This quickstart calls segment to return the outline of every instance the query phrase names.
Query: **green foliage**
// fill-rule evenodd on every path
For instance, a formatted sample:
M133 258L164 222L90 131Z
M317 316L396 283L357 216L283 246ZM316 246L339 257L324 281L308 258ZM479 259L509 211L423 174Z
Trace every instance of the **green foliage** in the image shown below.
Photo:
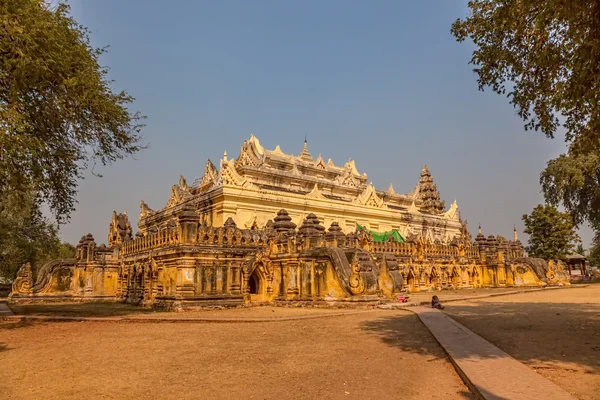
M557 158L548 162L547 168L541 173L541 182L546 199L550 204L557 205L561 203L572 215L576 224L580 224L587 220L596 232L600 231L600 151L595 150L583 151L578 151L572 145L568 155L563 154Z
M540 178L547 202L555 206L561 203L573 215L576 225L587 219L598 232L600 225L600 105L598 98L600 91L600 1L496 0L472 0L468 4L472 14L463 20L457 20L450 30L459 42L470 38L476 46L470 63L475 65L480 91L489 86L495 92L507 96L525 123L525 129L541 130L547 137L553 137L559 128L564 128L569 146L567 153L550 162Z
M38 203L32 192L28 192L24 197L13 193L5 193L0 196L0 277L11 279L15 277L18 269L26 262L30 262L34 268L39 268L45 263L53 259L74 257L75 249L72 245L59 242L57 227L44 218L39 210Z
M581 241L575 230L575 226L569 213L559 211L554 207L550 205L538 205L533 210L531 214L522 216L526 228L524 232L529 235L528 245L526 248L529 256L541 258L548 260L564 260L574 247L574 243Z
M594 241L594 245L590 248L589 253L587 260L589 265L595 267L600 267L600 238L596 237Z
M577 254L583 255L581 256L586 256L586 252L582 244L583 243L579 243L576 248L575 251Z
M25 196L30 189L39 194L39 200L46 202L59 222L65 221L73 209L78 180L85 168L98 162L104 165L140 151L140 115L129 111L127 107L134 99L125 92L114 93L107 77L108 68L99 65L99 58L106 50L93 48L90 43L88 30L70 17L68 5L59 4L50 8L45 0L2 0L0 4L0 192L15 192Z

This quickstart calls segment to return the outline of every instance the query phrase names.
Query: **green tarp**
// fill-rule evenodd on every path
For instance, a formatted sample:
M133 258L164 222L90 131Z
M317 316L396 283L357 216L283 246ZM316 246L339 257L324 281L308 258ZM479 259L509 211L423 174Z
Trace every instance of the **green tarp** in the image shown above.
M370 231L364 227L356 223L357 227L360 231L364 231L369 233L372 235L373 241L378 242L386 242L388 239L388 237L392 237L395 242L405 243L405 239L402 236L397 230L393 230L384 232L378 232Z

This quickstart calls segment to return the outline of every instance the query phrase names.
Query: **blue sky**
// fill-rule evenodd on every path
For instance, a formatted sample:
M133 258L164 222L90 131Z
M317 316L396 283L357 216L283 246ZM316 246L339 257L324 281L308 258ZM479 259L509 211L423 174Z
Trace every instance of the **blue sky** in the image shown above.
M133 107L149 117L143 134L150 147L135 157L98 170L104 177L89 176L80 183L77 208L70 223L61 228L63 239L75 243L84 234L91 232L98 243L106 241L112 210L127 211L135 227L141 199L154 209L163 208L180 173L190 182L202 175L207 158L217 163L225 150L235 158L244 139L254 132L264 146L273 149L278 143L284 152L299 154L306 135L311 153L341 164L353 157L360 172L366 172L377 188L386 189L392 182L397 192L410 192L418 179L422 164L428 165L443 198L449 204L456 199L463 218L467 219L474 235L480 222L485 234L512 235L513 224L522 232L521 216L543 200L538 178L547 161L565 150L562 139L547 140L541 133L527 132L507 99L488 91L478 92L476 77L468 63L472 49L471 44L455 42L449 31L452 22L466 13L466 1L258 1L229 1L79 0L70 2L75 19L91 29L93 46L111 46L101 62L109 67L115 90L125 89L137 99ZM587 228L581 233L586 245L592 238Z

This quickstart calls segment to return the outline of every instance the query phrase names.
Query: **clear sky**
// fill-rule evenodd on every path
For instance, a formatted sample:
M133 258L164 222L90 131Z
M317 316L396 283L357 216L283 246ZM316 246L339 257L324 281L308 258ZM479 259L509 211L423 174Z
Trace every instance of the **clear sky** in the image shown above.
M102 63L110 67L115 89L125 89L137 99L133 107L149 117L143 134L150 147L135 157L98 170L104 177L89 176L80 183L77 208L70 223L61 228L63 239L74 243L90 231L98 244L106 241L112 210L127 211L135 232L141 199L155 210L165 206L172 186L182 174L189 182L202 175L207 158L217 164L225 149L230 157L236 157L243 141L253 132L266 148L274 149L278 143L285 153L299 154L306 135L311 154L331 158L338 166L353 157L360 172L366 172L377 188L386 190L391 182L397 192L409 193L417 182L422 165L427 164L446 204L456 199L463 219L467 219L474 235L480 222L485 234L512 236L513 223L522 232L521 216L543 200L538 177L546 162L566 149L562 139L547 140L541 133L527 132L507 99L488 91L478 92L476 77L468 63L472 49L471 44L457 43L449 32L451 22L467 13L466 1L351 1L347 0L295 1L237 1L71 0L74 18L91 29L93 46L111 46ZM592 236L587 229L582 234L587 246Z

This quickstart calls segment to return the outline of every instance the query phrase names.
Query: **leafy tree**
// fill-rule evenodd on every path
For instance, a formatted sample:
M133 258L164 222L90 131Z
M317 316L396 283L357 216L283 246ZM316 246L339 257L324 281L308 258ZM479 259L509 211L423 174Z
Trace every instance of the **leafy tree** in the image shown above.
M582 244L583 243L579 243L576 248L575 251L577 254L584 256L586 256L586 252Z
M47 203L58 222L66 221L74 207L77 182L85 168L98 162L104 165L140 151L141 115L129 111L128 106L134 99L125 92L113 92L107 76L108 68L99 65L99 59L106 49L91 47L88 29L80 25L69 15L70 7L63 3L51 7L45 0L2 0L0 4L0 192L14 192L26 197L30 189L39 194L39 200Z
M579 237L575 231L575 227L571 215L567 212L562 212L550 205L539 205L535 207L530 215L523 215L522 218L525 224L525 228L524 232L529 235L528 245L526 249L530 256L551 260L563 260L574 247L574 243L580 241Z
M5 192L0 195L0 277L4 278L13 279L22 264L30 262L35 269L41 267L45 262L58 258L69 258L74 256L76 250L71 244L63 243L59 240L57 227L44 218L39 210L39 206L33 192L29 191L25 196Z
M590 248L588 257L587 258L588 264L593 267L600 267L600 238L597 236L594 240L594 245Z
M470 62L475 68L480 90L489 87L496 93L507 96L525 123L525 129L541 130L547 137L553 137L559 128L565 128L568 152L549 162L541 177L542 187L547 201L555 206L561 203L572 214L576 225L587 219L596 231L600 231L600 104L598 97L600 90L600 1L494 0L473 0L467 3L472 13L463 20L459 19L452 25L451 32L459 42L470 38L476 46Z

